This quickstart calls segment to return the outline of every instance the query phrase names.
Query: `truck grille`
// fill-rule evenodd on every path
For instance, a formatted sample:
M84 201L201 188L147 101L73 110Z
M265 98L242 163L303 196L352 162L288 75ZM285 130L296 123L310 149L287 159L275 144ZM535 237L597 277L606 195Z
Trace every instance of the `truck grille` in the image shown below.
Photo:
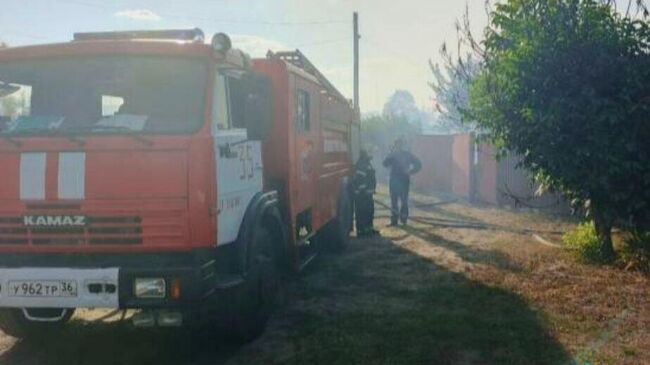
M50 226L46 227L25 225L22 217L0 217L0 245L114 245L134 245L143 243L143 235L142 218L138 216L87 216L85 226Z

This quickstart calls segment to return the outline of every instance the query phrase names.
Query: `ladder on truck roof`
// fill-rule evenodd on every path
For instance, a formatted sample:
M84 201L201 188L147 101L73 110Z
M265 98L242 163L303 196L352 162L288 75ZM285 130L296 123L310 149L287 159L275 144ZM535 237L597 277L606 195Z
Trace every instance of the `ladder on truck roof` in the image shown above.
M73 37L74 41L117 40L151 39L154 40L170 40L193 41L199 43L203 43L204 39L204 32L199 28L194 28L192 29L176 29L154 30L117 31L97 32L82 32L74 33Z
M273 52L269 50L267 53L267 58L277 58L289 63L301 69L315 77L327 91L327 92L343 101L350 103L350 101L342 95L334 85L311 63L303 53L296 49L295 51L289 51Z

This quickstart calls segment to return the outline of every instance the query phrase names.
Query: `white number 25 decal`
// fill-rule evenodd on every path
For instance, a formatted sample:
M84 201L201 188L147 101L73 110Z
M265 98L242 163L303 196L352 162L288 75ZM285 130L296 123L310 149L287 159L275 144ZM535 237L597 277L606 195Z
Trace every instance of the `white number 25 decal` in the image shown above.
M253 178L254 174L254 163L252 155L252 147L249 143L244 145L239 145L238 148L239 149L238 153L241 164L241 169L240 180L248 180Z

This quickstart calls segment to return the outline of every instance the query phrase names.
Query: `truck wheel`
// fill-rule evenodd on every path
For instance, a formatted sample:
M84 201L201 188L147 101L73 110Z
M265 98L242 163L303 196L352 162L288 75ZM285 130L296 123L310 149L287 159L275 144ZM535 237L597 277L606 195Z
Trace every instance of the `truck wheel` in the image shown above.
M323 235L322 238L324 246L330 251L335 252L341 252L346 249L349 243L349 238L352 227L353 212L352 211L352 203L349 195L344 191L339 198L336 217L324 227Z
M34 321L26 318L22 309L4 309L0 310L0 328L4 333L13 337L24 339L32 337L45 336L61 329L64 324L70 320L74 312L74 309L67 309L65 313L61 316L61 309L41 308L43 309L33 309L29 310L31 315L35 317L48 318L62 318L52 321Z
M236 289L235 300L231 303L235 306L231 310L232 315L227 320L227 334L234 335L237 342L249 342L260 336L263 332L276 304L280 283L280 273L274 247L273 237L265 227L257 227L253 235L253 239L249 247L249 264L245 284Z

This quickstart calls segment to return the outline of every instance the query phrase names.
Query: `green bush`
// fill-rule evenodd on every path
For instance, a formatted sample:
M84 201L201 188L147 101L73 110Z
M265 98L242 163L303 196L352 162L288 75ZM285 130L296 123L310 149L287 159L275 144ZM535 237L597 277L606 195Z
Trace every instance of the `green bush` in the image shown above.
M650 273L650 231L633 231L626 237L624 246L621 253L621 259L624 265L629 268L634 268L646 273Z
M569 250L581 261L589 263L602 263L602 258L600 254L600 242L597 236L593 222L581 223L577 228L564 234L562 240L566 248Z

